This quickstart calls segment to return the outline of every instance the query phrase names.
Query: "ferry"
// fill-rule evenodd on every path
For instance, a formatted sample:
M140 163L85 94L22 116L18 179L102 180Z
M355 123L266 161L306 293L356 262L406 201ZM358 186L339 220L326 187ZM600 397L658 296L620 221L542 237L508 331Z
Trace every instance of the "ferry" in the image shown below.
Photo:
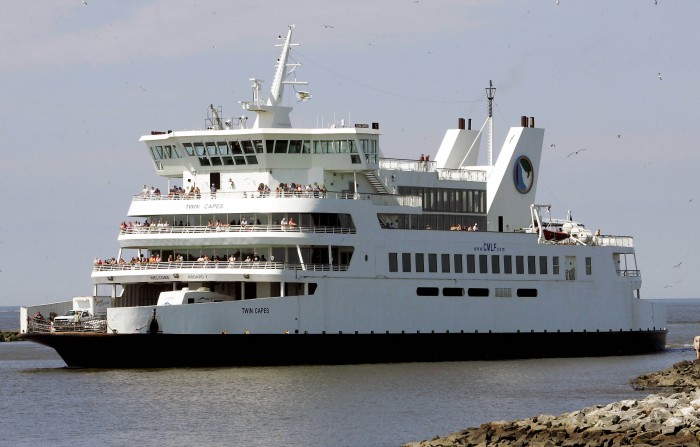
M200 367L254 365L336 364L451 361L642 354L665 350L667 330L665 308L641 297L641 278L632 237L593 233L577 222L547 218L552 207L536 202L544 133L532 116L522 116L519 125L510 128L496 159L493 154L492 104L496 88L486 87L488 113L481 129L472 128L471 119L459 118L432 153L411 153L401 160L383 156L380 122L351 123L343 120L315 128L292 127L291 104L302 104L312 96L298 80L292 26L279 39L281 49L267 97L261 79L252 78L252 99L240 103L246 116L225 118L220 107L209 106L202 131L153 131L141 137L161 183L135 192L118 236L118 252L114 258L93 260L93 296L21 308L21 338L53 347L69 367L96 368ZM52 319L69 311L80 316L56 326Z

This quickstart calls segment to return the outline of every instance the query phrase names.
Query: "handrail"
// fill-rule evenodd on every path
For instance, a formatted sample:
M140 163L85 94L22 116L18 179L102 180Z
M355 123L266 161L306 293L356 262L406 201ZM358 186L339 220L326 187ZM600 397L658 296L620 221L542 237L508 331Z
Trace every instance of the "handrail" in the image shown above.
M190 234L244 232L306 233L323 234L355 234L357 230L353 227L304 226L297 225L293 226L277 224L272 224L260 225L256 224L250 225L231 225L225 224L214 226L167 226L152 224L148 226L134 226L130 228L121 228L119 235L144 234Z
M206 199L210 200L221 199L250 199L269 198L286 199L307 198L320 199L343 200L371 200L374 194L345 192L295 191L247 191L237 190L233 191L221 190L214 192L186 193L163 193L159 194L147 193L136 194L132 196L132 201L169 200L197 200Z
M60 324L56 324L52 321L34 317L27 317L27 333L34 333L63 332L82 332L103 333L107 333L107 320L103 317L95 317L83 318L78 321L65 321Z
M276 270L296 270L323 271L347 271L349 265L345 264L338 265L334 264L303 264L268 261L233 261L223 260L218 262L212 261L177 261L153 263L119 264L105 264L93 266L93 271L106 272L104 271L163 270L192 269L253 269Z

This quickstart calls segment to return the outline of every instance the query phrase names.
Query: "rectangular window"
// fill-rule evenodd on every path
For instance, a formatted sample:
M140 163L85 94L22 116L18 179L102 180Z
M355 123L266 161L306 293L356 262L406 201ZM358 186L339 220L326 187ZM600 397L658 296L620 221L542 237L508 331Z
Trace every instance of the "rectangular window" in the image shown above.
M500 272L500 256L498 255L491 255L491 272L495 274L501 273Z
M291 140L289 146L288 153L301 153L302 145L302 141L300 140Z
M434 253L429 253L428 256L429 272L437 272L437 255Z
M554 275L558 275L560 274L559 267L559 258L558 256L554 256L553 258L552 256L552 267L553 273Z
M242 148L239 142L234 140L229 142L231 147L232 153L235 154L241 154L243 153Z
M274 153L287 153L289 142L288 140L277 140L275 144L274 151Z
M510 255L504 255L504 273L508 274L512 274L512 256Z
M539 264L540 274L544 275L547 274L547 257L545 256L540 256L539 259Z
M409 253L402 253L402 271L405 272L410 272L412 271L411 266L411 254Z
M520 297L536 297L538 296L537 289L517 289L517 296Z
M585 263L586 275L592 275L592 258L590 257L586 257L585 259Z
M423 272L425 271L424 260L424 254L422 253L417 253L415 254L416 272Z
M479 255L479 269L480 273L488 273L488 259L487 255Z
M445 273L450 273L450 255L448 254L441 254L441 260L442 272Z
M464 296L464 289L462 288L443 288L443 296Z
M254 147L252 142L248 140L241 140L241 145L245 154L254 154L255 152Z
M226 142L217 142L218 150L218 154L221 155L230 155L230 152L228 146Z
M417 295L420 296L438 296L439 294L439 288L435 287L418 287L417 290Z
M397 253L389 253L389 271L392 272L398 272L398 257Z
M467 254L467 273L475 273L475 255L471 254Z
M489 295L489 289L487 288L469 288L468 291L468 296L473 297L488 297Z
M461 254L454 254L454 267L455 273L463 273L463 267L462 258Z
M536 257L534 256L528 256L528 274L536 274Z
M524 257L522 256L516 256L516 274L524 274Z

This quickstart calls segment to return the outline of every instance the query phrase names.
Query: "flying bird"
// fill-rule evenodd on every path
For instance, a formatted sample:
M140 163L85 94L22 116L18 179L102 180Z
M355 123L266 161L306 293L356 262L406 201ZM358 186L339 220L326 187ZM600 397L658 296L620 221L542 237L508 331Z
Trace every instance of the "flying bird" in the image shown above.
M620 138L621 138L621 134L618 134L617 137Z
M328 25L324 25L324 28L334 28L334 26Z
M549 146L553 148L557 146L556 145L552 143L552 144Z
M681 261L681 262L675 265L674 264L674 268L679 268L684 261Z
M88 1L83 0L82 3L85 5L89 4L86 2Z
M660 72L659 71L658 76L659 80L662 80L662 76Z
M580 149L576 151L572 152L568 154L567 158L573 155L576 155L583 151L588 150L584 148L585 149Z

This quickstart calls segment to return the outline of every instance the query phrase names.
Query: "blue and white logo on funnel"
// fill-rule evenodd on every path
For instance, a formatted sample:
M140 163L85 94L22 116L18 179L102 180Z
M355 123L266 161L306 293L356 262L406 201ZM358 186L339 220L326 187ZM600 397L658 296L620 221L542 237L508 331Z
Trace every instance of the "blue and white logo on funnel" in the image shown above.
M514 183L516 188L520 193L525 194L529 192L534 182L534 177L535 175L533 166L528 157L524 156L517 157L514 167Z

